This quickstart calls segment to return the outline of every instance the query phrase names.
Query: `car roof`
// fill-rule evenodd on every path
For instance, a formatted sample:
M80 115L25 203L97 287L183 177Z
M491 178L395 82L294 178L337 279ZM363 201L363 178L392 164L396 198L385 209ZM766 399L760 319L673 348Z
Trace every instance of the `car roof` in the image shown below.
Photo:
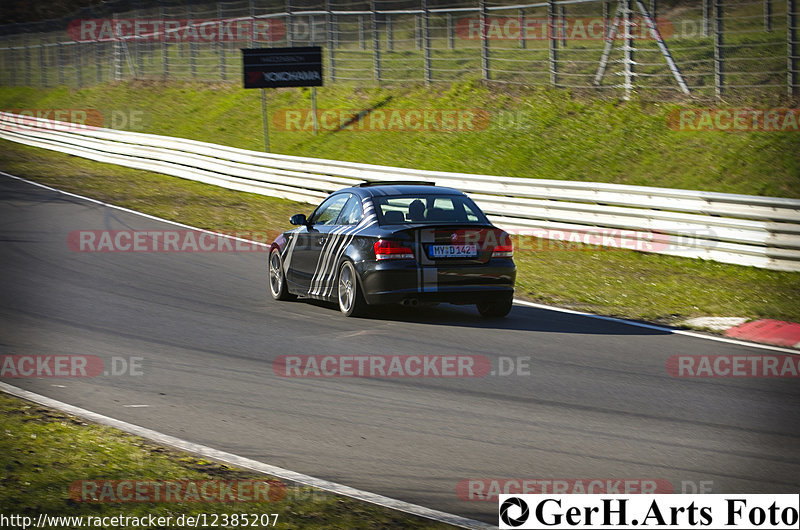
M390 184L382 185L378 184L365 187L352 187L339 190L341 192L347 191L363 197L415 195L464 195L463 192L454 188L428 185L398 184Z

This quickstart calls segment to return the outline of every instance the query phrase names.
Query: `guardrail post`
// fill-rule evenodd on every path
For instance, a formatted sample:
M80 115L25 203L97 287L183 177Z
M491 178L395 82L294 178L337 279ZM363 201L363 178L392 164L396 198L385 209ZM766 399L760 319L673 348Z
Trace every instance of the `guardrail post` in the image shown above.
M724 55L723 48L724 44L723 31L723 15L722 0L713 0L714 16L714 76L715 94L718 99L722 98L724 94Z
M527 44L526 41L526 35L525 26L526 22L524 9L520 9L518 13L519 13L520 34L519 37L519 48L525 49Z
M706 37L710 36L711 32L711 0L702 0L702 18L703 36Z
M480 12L481 42L481 54L482 76L484 80L491 80L489 45L489 21L487 8L486 4L486 0L479 0Z
M796 0L787 0L787 82L788 96L791 100L797 95L798 77L798 65L797 61L798 57L797 40L797 13Z
M371 16L373 43L373 51L374 73L375 79L379 84L381 81L381 68L380 45L380 37L378 29L378 17L375 4L375 0L371 0Z
M548 0L548 20L549 54L549 59L550 79L552 87L558 87L558 53L557 48L558 44L557 39L557 22L556 10L557 8L553 0Z
M334 21L331 7L330 0L326 0L327 33L328 61L328 69L330 73L330 78L331 82L335 82L336 78L335 59L334 46L335 48Z

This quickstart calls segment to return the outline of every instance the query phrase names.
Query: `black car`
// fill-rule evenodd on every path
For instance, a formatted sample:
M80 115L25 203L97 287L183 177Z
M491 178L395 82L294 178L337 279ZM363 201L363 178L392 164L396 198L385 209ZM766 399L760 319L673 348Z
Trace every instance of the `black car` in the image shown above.
M348 316L364 313L366 305L398 303L413 306L432 303L475 304L483 317L503 317L511 310L516 272L512 257L513 247L508 234L493 225L473 201L461 191L425 183L384 183L368 183L334 192L322 202L308 218L302 214L293 215L289 222L300 227L283 233L272 243L269 254L269 291L276 300L291 300L299 296L338 302L341 311Z

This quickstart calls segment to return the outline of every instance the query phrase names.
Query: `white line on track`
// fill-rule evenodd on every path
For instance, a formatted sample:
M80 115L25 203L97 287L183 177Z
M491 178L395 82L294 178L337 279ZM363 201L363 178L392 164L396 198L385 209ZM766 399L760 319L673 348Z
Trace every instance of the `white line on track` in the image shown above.
M0 390L20 398L45 406L100 424L106 425L158 443L234 466L270 475L292 482L306 485L336 494L433 520L464 528L485 529L497 527L482 522L413 504L292 471L191 442L103 415L0 382Z
M675 334L738 345L781 352L800 356L800 352L791 349L699 333L641 322L583 312L516 299L513 302L518 305L558 312L607 321ZM268 246L263 243L203 229L133 210L55 188L1 171L0 174L36 186L83 200L158 221L201 232L261 246Z

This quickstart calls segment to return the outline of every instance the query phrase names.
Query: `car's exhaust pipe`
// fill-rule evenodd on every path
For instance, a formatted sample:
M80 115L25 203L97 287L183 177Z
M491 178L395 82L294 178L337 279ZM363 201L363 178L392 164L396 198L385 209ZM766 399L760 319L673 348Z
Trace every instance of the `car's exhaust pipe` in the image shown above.
M402 300L402 305L404 306L417 307L419 304L419 300L416 298L407 298Z

